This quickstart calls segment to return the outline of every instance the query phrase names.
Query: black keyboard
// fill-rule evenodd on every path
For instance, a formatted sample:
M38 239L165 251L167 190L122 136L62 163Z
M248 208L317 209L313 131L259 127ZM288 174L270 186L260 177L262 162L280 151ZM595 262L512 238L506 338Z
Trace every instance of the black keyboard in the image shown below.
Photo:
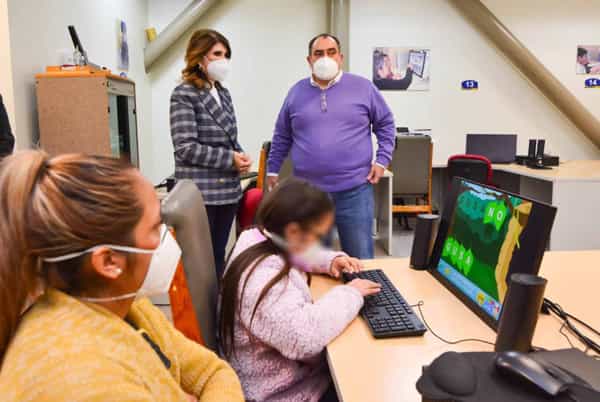
M357 273L343 273L343 279L345 283L357 278L370 280L382 284L381 290L378 294L365 297L365 302L360 314L366 321L374 337L379 338L410 336L420 336L427 330L415 313L388 278L382 270L368 270Z

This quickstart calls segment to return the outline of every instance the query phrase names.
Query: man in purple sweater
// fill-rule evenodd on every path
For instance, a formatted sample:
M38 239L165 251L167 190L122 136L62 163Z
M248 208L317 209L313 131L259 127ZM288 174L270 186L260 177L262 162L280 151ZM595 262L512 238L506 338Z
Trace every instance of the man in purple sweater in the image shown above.
M336 224L343 250L351 256L363 259L374 258L372 228L374 213L374 198L372 185L378 182L390 162L395 140L395 127L392 113L376 87L367 79L342 71L341 66L343 59L338 38L328 34L322 34L310 40L307 60L312 70L312 76L296 83L289 92L284 102L276 123L267 165L268 185L272 188L277 182L277 176L284 160L290 153L294 170L294 176L308 180L331 195L336 207ZM372 131L377 138L378 148L373 161Z

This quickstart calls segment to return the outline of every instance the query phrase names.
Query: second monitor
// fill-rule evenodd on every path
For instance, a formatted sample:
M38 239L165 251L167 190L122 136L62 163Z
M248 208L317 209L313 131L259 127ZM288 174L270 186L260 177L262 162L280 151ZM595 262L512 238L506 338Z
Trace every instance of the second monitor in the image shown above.
M491 163L511 163L515 161L516 157L517 139L517 135L513 134L466 134L466 153L469 154L483 155L489 159Z

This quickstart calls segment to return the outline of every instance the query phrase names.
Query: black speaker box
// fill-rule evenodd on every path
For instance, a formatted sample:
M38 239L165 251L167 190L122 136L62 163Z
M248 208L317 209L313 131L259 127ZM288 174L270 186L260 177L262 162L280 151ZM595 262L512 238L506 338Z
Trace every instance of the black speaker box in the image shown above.
M539 139L537 142L536 158L541 159L543 158L545 150L545 140L543 139Z
M438 231L440 218L439 215L431 214L419 214L417 218L411 254L410 261L410 267L419 270L424 270L428 268L431 255L436 236Z
M536 149L537 141L534 139L530 139L529 141L528 152L527 156L531 159L535 158L536 154Z
M498 328L495 346L495 351L500 352L510 350L514 350L526 353L530 352L532 339L540 312L547 280L541 277L535 275L518 273L511 276L508 291L503 302L503 307Z

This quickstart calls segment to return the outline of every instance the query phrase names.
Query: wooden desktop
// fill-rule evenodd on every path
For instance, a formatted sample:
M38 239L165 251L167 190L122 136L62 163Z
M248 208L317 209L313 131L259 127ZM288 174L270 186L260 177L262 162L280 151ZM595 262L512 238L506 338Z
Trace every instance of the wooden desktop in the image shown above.
M449 345L438 339L428 330L423 337L398 338L377 340L373 338L362 318L357 318L349 326L327 349L328 362L341 402L352 402L421 401L415 385L423 367L445 351L490 351L494 347L478 342L472 342ZM410 305L424 300L422 310L426 321L437 334L448 340L467 338L479 338L494 343L496 334L430 274L408 268L409 260L404 259L380 259L365 261L366 269L382 268ZM596 328L600 328L600 316L597 312L600 296L597 287L600 282L600 251L580 251L576 252L546 252L539 275L549 279L545 296L562 305L564 309L577 316ZM560 323L555 317L541 315L533 341L534 346L550 349L569 348L569 342L559 333ZM310 287L316 300L338 282L324 276L314 276ZM569 336L574 345L580 347L575 338Z

